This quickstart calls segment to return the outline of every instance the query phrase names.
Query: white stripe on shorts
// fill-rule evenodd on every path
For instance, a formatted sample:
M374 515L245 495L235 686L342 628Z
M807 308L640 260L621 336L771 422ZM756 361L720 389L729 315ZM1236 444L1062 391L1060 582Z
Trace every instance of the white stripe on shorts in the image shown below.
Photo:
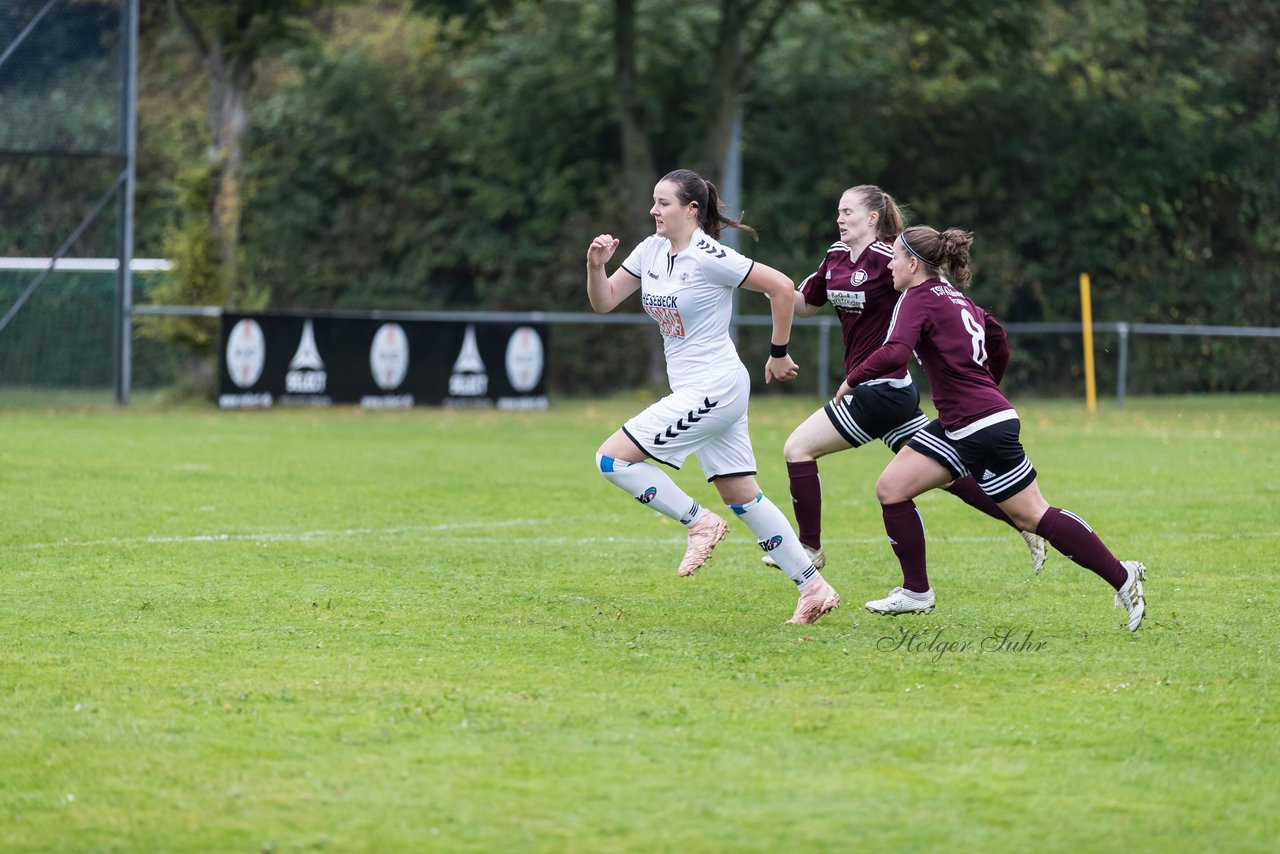
M884 443L892 449L896 443L908 439L925 427L929 423L929 419L922 414L888 432L883 438Z
M1018 419L1017 410L1011 409L1001 410L962 427L954 431L950 430L944 430L946 437L952 440L960 440L973 435L981 430L998 423Z
M1024 455L1022 461L1012 470L989 481L980 482L983 491L989 495L1000 493L1028 474L1032 468L1029 458Z
M836 398L831 401L832 410L845 430L857 440L858 444L866 444L872 441L871 437L855 422L840 398Z
M910 441L918 442L944 458L951 464L953 471L958 472L960 476L965 476L968 472L955 449L943 440L924 430L920 430Z

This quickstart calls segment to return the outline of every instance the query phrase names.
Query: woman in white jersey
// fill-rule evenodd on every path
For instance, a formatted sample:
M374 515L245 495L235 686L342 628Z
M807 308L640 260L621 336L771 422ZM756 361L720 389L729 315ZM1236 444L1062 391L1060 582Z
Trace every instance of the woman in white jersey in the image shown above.
M708 560L715 545L727 534L728 523L683 492L665 472L648 460L679 469L689 454L696 454L704 473L733 512L753 531L760 546L797 585L801 596L790 623L812 623L839 605L839 597L804 551L783 513L763 495L755 479L756 465L748 431L749 376L729 336L733 290L740 287L769 296L773 323L770 356L765 365L764 382L794 380L798 367L787 354L793 314L793 282L778 270L756 263L717 241L724 226L755 231L722 213L715 186L690 170L675 170L655 185L651 213L657 232L640 243L610 276L604 269L620 242L607 233L593 239L587 252L587 285L591 308L600 313L611 311L638 289L643 307L658 323L663 339L671 393L629 420L597 449L597 467L604 477L652 509L686 525L689 543L677 574L690 576Z

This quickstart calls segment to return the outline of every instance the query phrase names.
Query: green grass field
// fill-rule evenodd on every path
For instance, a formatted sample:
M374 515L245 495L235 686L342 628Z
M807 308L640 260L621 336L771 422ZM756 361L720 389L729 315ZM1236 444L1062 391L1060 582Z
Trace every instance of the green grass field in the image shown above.
M889 453L877 446L824 459L826 572L845 604L813 627L788 626L795 592L737 521L709 564L691 579L676 578L685 531L628 498L593 471L594 448L649 397L627 395L604 401L560 403L546 413L281 411L242 414L148 407L5 411L0 542L0 851L789 851L793 850L1276 851L1280 846L1279 644L1280 397L1137 398L1089 417L1076 402L1020 401L1025 440L1048 501L1084 516L1121 557L1149 566L1147 622L1131 635L1105 584L1053 551L1042 577L1031 576L1020 537L943 493L922 497L938 611L925 617L879 618L860 607L900 581L872 491ZM817 400L757 397L751 419L763 488L781 507L789 506L781 443ZM716 495L693 463L674 477L695 497L714 506Z

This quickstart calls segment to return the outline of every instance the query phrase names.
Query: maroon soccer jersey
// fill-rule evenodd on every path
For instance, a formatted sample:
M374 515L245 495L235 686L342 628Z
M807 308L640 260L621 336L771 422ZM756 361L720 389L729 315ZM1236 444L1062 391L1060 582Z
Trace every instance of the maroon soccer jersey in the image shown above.
M950 433L955 433L991 415L1012 409L989 370L988 335L993 351L1007 348L1003 330L993 318L950 284L934 277L902 293L893 315L886 343L898 343L913 349L930 381L931 395L943 427Z
M888 265L893 256L892 246L882 241L872 241L857 258L853 258L849 246L841 241L833 244L817 270L800 284L799 289L809 305L818 306L831 303L840 321L845 349L845 372L846 376L884 341L898 297ZM885 378L901 379L907 376L905 368L881 375Z

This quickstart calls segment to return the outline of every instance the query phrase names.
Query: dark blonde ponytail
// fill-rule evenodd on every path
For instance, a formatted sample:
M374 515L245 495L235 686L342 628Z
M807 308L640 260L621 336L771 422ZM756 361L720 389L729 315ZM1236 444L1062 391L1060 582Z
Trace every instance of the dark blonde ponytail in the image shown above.
M904 229L904 218L901 210L891 195L874 185L859 185L844 191L855 195L868 211L878 214L877 223L877 239L892 243Z

